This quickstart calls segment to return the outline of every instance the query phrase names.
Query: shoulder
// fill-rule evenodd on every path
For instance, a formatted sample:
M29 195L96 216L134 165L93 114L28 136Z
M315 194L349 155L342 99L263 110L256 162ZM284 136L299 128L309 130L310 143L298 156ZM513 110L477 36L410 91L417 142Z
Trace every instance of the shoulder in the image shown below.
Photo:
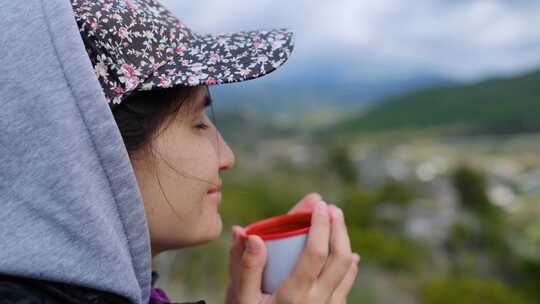
M99 304L103 303L112 304L129 304L130 302L125 298L109 293L73 285L11 276L0 275L0 297L2 304L49 304L72 303L92 303Z

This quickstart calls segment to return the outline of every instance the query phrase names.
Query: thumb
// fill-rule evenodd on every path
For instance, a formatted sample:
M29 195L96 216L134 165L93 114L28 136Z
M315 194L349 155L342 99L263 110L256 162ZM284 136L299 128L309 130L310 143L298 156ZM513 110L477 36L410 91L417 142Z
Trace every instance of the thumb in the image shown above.
M262 294L261 289L262 277L267 257L267 252L266 247L262 239L256 235L249 235L247 242L247 248L243 253L241 260L241 270L238 296L241 300L241 303L254 303L259 300Z

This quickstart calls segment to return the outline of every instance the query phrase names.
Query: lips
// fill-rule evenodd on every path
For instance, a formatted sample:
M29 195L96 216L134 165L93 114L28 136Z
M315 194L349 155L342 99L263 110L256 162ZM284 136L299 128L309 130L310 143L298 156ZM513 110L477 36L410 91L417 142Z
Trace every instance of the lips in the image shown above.
M218 185L213 187L209 189L207 193L212 193L219 192L221 191L222 183L223 182L219 182Z

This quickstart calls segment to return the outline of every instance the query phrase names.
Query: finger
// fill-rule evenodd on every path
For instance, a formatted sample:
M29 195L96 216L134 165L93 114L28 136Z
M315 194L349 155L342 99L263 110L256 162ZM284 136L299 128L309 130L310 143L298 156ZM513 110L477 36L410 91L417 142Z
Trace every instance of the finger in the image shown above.
M238 300L238 296L241 268L241 258L245 247L243 239L241 237L245 232L244 228L237 225L233 225L231 229L231 233L233 244L230 250L229 255L229 280L227 290L227 296L226 303L234 303Z
M358 264L360 260L360 256L354 252L354 257L349 269L346 275L340 283L338 287L332 295L330 303L335 303L337 304L346 303L347 297L354 286L356 279L358 276Z
M328 207L324 201L319 201L311 217L311 225L308 236L306 247L290 275L286 280L288 287L292 290L301 291L305 291L309 289L317 278L327 259L329 252L329 246L330 228L328 212Z
M320 194L315 192L313 192L304 196L287 214L290 214L300 212L312 212L316 205L318 201L320 201L322 198Z
M232 229L232 233L233 244L229 252L229 269L231 281L230 280L230 285L237 286L238 284L241 267L241 260L244 249L245 248L243 240L240 236L244 234L244 230L241 226L233 225L231 231Z
M328 292L328 298L339 285L348 272L353 259L350 242L344 218L343 212L334 205L330 205L329 209L333 217L333 221L331 225L330 250L330 254L327 263L326 263L318 280L317 285Z
M267 254L265 245L262 239L256 235L250 235L247 241L248 245L242 256L241 263L239 290L238 294L241 303L256 303L261 296L261 285L263 272L266 261L266 254Z
M242 239L241 240L241 236L245 234L244 229L243 227L237 225L233 225L231 229L231 234L233 242L233 246L231 249L231 253L234 253L235 257L241 257L244 247L244 243Z

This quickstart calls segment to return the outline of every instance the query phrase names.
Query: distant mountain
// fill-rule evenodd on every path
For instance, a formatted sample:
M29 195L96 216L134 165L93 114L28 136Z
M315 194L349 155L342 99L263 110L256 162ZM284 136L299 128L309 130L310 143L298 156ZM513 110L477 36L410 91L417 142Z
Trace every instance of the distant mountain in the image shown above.
M347 112L353 110L363 108L382 98L436 85L452 83L449 79L433 74L428 74L380 79L372 79L348 81L335 75L322 72L316 75L307 74L294 79L273 78L269 75L256 80L211 87L211 91L216 102L216 109L226 112L234 111L239 109L261 114L270 118L277 115L295 115L336 109Z
M235 112L216 113L214 117L211 118L221 133L228 143L237 146L244 146L245 149L250 150L257 143L262 140L291 136L296 131L279 126L270 120L263 119L259 119L260 115L243 110Z
M540 70L516 77L492 79L469 85L447 85L417 91L396 97L385 98L368 109L352 117L342 121L326 132L352 133L391 130L406 128L418 129L422 128L454 126L464 127L467 133L478 133L503 134L536 131L540 131Z

